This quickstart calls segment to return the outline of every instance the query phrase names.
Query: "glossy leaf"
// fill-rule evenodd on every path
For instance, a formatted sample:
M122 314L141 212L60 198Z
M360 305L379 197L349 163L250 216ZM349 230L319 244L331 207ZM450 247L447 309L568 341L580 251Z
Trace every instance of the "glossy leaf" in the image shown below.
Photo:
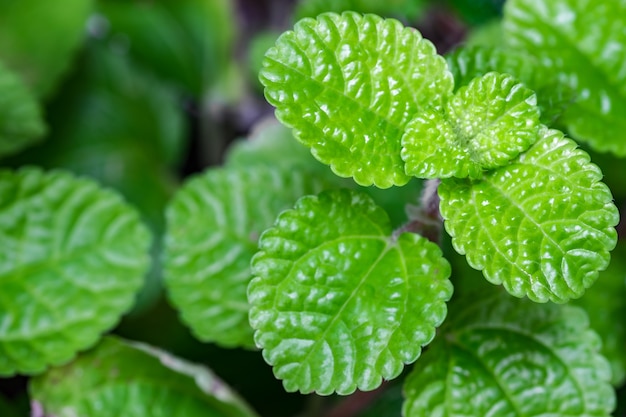
M265 97L276 109L277 118L287 126L293 128L296 138L311 148L313 155L340 176L352 176L359 185L373 184L380 188L406 184L411 178L404 173L404 164L400 156L400 142L406 123L427 105L440 109L452 90L453 80L442 57L436 54L435 47L414 29L404 27L397 21L390 19L384 20L376 16L347 12L340 15L330 13L319 16L317 20L304 19L297 23L293 31L285 32L266 56L260 78L265 87Z
M252 417L256 415L229 387L208 369L179 359L168 353L143 344L127 342L113 337L106 337L96 348L80 356L73 362L63 367L54 369L32 380L30 387L33 409L37 409L40 414L32 414L60 417L89 416L108 417L179 416L236 417Z
M599 272L609 266L610 252L618 240L614 226L618 223L619 215L607 186L601 182L602 174L598 167L589 162L589 156L560 132L542 127L540 134L540 140L511 164L486 174L478 181L449 179L442 181L438 191L441 199L440 209L455 249L466 256L469 264L476 269L482 270L486 279L495 284L503 284L507 291L518 297L528 296L532 300L561 302L580 297L595 281Z
M77 178L60 171L45 173L37 169L23 169L17 172L0 171L0 243L3 249L0 253L0 375L11 375L15 373L33 374L42 372L47 366L67 362L78 351L92 346L104 331L109 330L131 306L148 266L149 233L139 221L137 212L125 204L117 194L101 188L91 181Z
M476 416L520 417L543 416L576 417L609 417L615 405L615 394L609 383L610 369L607 362L599 353L600 341L597 335L590 330L586 314L579 308L552 304L538 305L526 300L518 300L505 296L482 299L457 312L445 336L437 339L416 365L405 384L404 417L439 416L445 417Z
M533 55L523 51L506 49L497 47L472 46L459 48L446 56L451 71L455 79L455 88L459 88L470 83L474 78L493 71L510 74L523 83L537 94L537 104L541 111L541 121L549 126L553 125L556 121L573 102L575 98L573 90L558 80L556 74L545 74L538 70L540 63Z
M17 152L37 141L45 132L46 128L43 120L41 107L16 74L13 73L0 62L0 157Z
M509 75L490 72L483 76L475 79L466 87L462 87L445 106L443 112L436 109L427 109L418 114L408 125L402 140L402 158L406 164L405 169L407 174L423 178L438 178L459 177L481 178L483 171L502 166L526 149L536 141L539 124L539 110L536 106L536 97L534 92Z
M266 361L274 367L275 377L282 379L286 391L350 394L356 389L371 390L379 386L383 379L390 379L399 375L404 365L418 359L422 346L429 343L435 335L435 329L446 316L446 302L452 294L452 287L448 279L450 268L437 246L419 235L407 233L393 236L387 215L366 195L355 191L336 190L300 199L293 210L284 211L278 218L275 226L262 234L259 244L260 250L252 260L254 278L248 287L248 298L251 304L250 323L255 330L255 340Z
M317 180L306 171L283 171L261 166L245 168L212 169L188 182L178 192L166 210L167 232L165 240L165 276L167 288L173 304L179 309L183 320L200 340L211 341L227 346L253 346L252 331L248 322L249 307L246 296L246 289L251 278L250 261L257 249L257 240L261 232L270 226L281 211L291 206L302 195L317 193L325 187L324 182Z
M66 0L61 8L54 2L35 0L22 0L18 1L0 1L0 60L4 61L9 68L20 74L24 81L38 97L46 97L50 95L61 78L71 65L73 56L83 40L85 28L93 4L93 0Z
M612 372L612 384L617 387L623 384L626 380L626 323L623 318L626 317L626 264L624 257L626 250L623 245L618 245L607 270L601 273L596 283L586 292L585 296L575 301L577 305L585 309L589 317L591 327L596 331L602 340L602 348L601 353L610 361Z
M504 24L506 41L514 49L528 50L540 59L542 65L538 72L539 76L557 73L565 83L577 92L576 100L567 110L562 120L572 137L588 142L595 150L612 152L620 156L626 156L626 120L623 116L626 112L626 68L623 64L626 60L626 2L622 0L609 0L599 3L592 0L556 0L550 1L528 0L512 0L506 3Z

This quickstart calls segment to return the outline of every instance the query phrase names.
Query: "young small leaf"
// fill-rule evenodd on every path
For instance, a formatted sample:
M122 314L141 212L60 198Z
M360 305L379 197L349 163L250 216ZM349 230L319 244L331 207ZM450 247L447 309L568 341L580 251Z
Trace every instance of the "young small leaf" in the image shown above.
M248 297L251 304L250 322L255 331L255 340L268 363L273 365L276 377L282 380L287 391L350 394L356 389L371 390L380 385L382 380L396 377L402 370L404 364L417 360L422 346L430 342L446 314L446 302L452 294L452 287L448 279L450 268L437 246L419 235L407 233L393 236L387 215L363 192L336 190L301 198L293 210L283 212L278 218L274 227L264 232L259 243L260 250L252 260L254 278L248 287Z
M609 383L610 369L605 359L599 354L600 342L598 336L589 329L587 317L583 310L575 307L550 304L538 305L526 300L520 300L500 295L489 299L482 298L458 312L449 327L446 337L439 337L416 365L405 384L404 417L447 416L483 416L516 417L551 416L568 417L608 417L615 405L615 394Z
M64 367L53 369L31 381L30 390L33 406L41 410L41 415L61 417L87 416L110 417L167 417L171 416L252 417L257 416L229 387L208 369L179 359L165 352L143 344L127 342L111 337L105 337L98 346Z
M46 129L42 115L42 110L36 100L31 94L21 80L0 62L0 157L15 153L21 150L36 141L44 134Z
M550 77L555 73L559 74L562 80L578 93L576 100L566 111L561 120L573 137L587 142L597 151L610 151L620 156L626 155L626 96L626 31L623 26L626 19L626 2L622 0L607 0L600 2L589 0L553 0L549 1L527 0L511 0L506 3L504 25L506 39L511 48L525 50L538 57L542 65L537 70L538 76Z
M414 29L404 27L396 20L347 12L340 15L330 13L321 15L315 20L307 18L297 23L294 30L284 33L267 53L260 76L267 100L276 107L276 118L294 130L296 138L311 148L313 155L340 176L352 176L359 185L374 185L382 188L406 184L411 178L404 173L404 164L400 156L400 142L405 126L415 114L427 105L440 108L453 89L453 80L444 59L436 53L435 47Z
M466 87L462 87L444 107L443 111L428 109L421 112L407 125L405 134L402 138L402 158L406 164L405 169L407 174L423 178L436 178L459 177L481 178L484 170L494 169L505 164L530 146L536 140L539 123L539 110L536 105L536 95L509 75L490 72L483 76L475 79Z
M564 302L581 296L595 281L599 272L608 266L610 258L609 251L615 247L617 236L614 226L618 223L619 215L610 191L601 181L602 173L597 166L589 162L589 156L560 132L542 127L539 134L540 138L532 147L511 164L485 174L480 181L445 179L439 187L440 209L455 249L461 254L466 254L468 263L474 268L482 270L487 280L495 284L503 284L507 291L518 297L526 296L535 301Z
M60 171L45 173L37 169L23 169L17 172L0 171L0 258L0 375L11 375L15 373L33 374L41 372L48 366L66 362L78 351L93 345L103 332L111 328L131 305L148 266L149 232L139 221L137 212L125 204L117 194L100 188L94 182L77 178Z
M212 169L188 182L179 190L166 210L167 230L165 241L165 283L173 304L179 309L183 320L200 340L216 342L226 346L253 346L252 331L248 322L249 307L246 297L246 290L251 277L250 262L257 249L257 240L261 232L270 226L280 211L290 207L302 195L320 192L326 185L305 171L282 171L263 166L255 166L247 168Z
M454 76L456 89L466 85L476 77L481 76L492 71L511 74L522 82L537 94L537 104L541 111L541 122L551 127L563 114L568 107L575 101L575 93L573 89L559 80L556 74L547 74L540 70L540 61L534 56L525 51L491 47L461 47L446 56L450 69Z

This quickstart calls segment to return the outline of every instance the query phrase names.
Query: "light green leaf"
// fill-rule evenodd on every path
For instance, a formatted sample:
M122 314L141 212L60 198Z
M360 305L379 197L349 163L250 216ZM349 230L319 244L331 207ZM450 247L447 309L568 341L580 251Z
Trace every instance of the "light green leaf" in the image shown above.
M452 294L452 287L448 279L450 268L437 246L419 235L408 233L393 235L387 215L363 192L336 190L300 199L293 210L284 211L278 218L274 227L263 232L259 244L260 250L252 260L254 278L248 287L248 298L251 304L250 323L255 330L255 340L266 361L274 367L275 377L282 379L286 391L350 394L356 389L371 390L379 386L383 378L390 379L399 375L405 365L419 358L422 346L428 344L435 335L435 329L446 317L446 302Z
M0 62L0 157L15 153L37 141L45 132L46 128L43 120L41 107L16 74L14 74Z
M626 323L624 319L626 315L626 262L624 256L626 252L625 246L618 244L609 266L606 271L602 272L594 285L586 292L585 296L575 301L577 305L584 308L589 316L591 326L598 334L602 340L602 354L609 360L612 370L612 382L614 386L621 386L626 380Z
M414 20L418 18L423 10L425 4L425 0L390 0L386 1L374 0L300 0L297 5L294 14L296 20L308 17L314 18L323 13L328 12L334 12L339 13L345 11L354 11L360 13L370 13L385 17L392 17L402 19Z
M46 97L50 95L60 79L70 66L72 58L83 39L87 20L92 9L93 0L65 0L62 8L55 2L36 0L10 0L0 2L0 58L13 70L17 72L38 97Z
M271 226L277 215L283 210L290 207L302 195L316 193L325 188L325 183L316 179L305 171L282 171L262 166L254 166L249 168L212 169L188 182L178 192L166 210L167 230L165 241L165 281L172 302L179 310L183 320L200 340L216 342L222 345L253 347L252 332L248 320L249 307L246 296L246 289L251 279L250 262L257 249L258 237L262 231Z
M79 179L61 171L45 173L37 169L23 169L17 172L0 171L0 258L0 375L11 375L15 373L33 374L41 372L48 366L67 362L78 351L92 346L104 331L109 330L130 307L148 266L149 233L139 221L137 212L125 204L118 195L84 179Z
M467 86L461 88L445 106L443 111L435 109L428 109L421 112L409 123L402 139L402 150L401 155L406 164L405 169L407 174L423 178L438 178L459 177L481 178L483 171L504 165L535 142L539 126L539 110L536 106L536 95L510 75L491 72L483 76L475 79Z
M181 360L168 353L143 344L127 342L113 337L106 337L96 348L82 355L73 362L61 368L52 369L46 373L32 380L29 388L34 407L38 408L42 415L61 417L89 416L108 417L167 417L173 416L240 417L252 417L256 415L230 388L207 368Z
M297 23L294 30L284 33L266 56L260 78L265 87L266 98L276 109L277 118L287 126L293 128L296 138L311 148L313 155L322 162L329 165L337 175L345 177L352 176L359 185L373 184L381 188L406 184L411 178L404 173L404 164L400 156L400 141L406 124L427 105L440 109L452 90L454 82L444 59L437 54L435 48L414 29L404 27L396 20L347 12L340 15L330 13L319 16L317 20L304 19Z
M517 297L527 296L534 301L564 302L581 296L595 281L599 272L608 266L610 259L609 251L615 247L617 236L614 227L620 218L608 187L601 182L602 174L597 166L589 162L589 156L560 132L541 127L540 140L511 164L488 173L479 181L449 179L442 181L439 189L441 213L455 249L461 254L466 254L469 265L482 271L487 280L495 284L503 284L507 291Z
M556 121L575 100L574 90L558 80L557 74L550 73L546 74L539 70L540 64L539 60L529 53L519 50L515 50L493 47L473 46L475 47L460 47L446 57L451 71L455 77L455 89L468 84L472 79L492 71L511 74L522 82L529 88L535 91L537 95L537 104L541 111L541 121L549 126L553 125Z
M599 353L600 341L597 335L589 329L588 320L584 311L576 307L547 304L542 305L501 295L490 299L481 298L456 313L446 335L437 339L416 365L405 384L404 417L445 417L480 416L517 417L552 416L565 417L608 417L615 406L615 394L609 383L610 369L607 362Z
M608 0L600 2L592 0L554 0L550 1L528 0L511 0L506 3L504 25L506 39L511 48L529 51L540 59L542 65L538 72L539 76L557 73L563 81L578 93L576 102L568 108L562 120L573 137L588 142L595 150L612 152L620 156L626 156L626 120L623 116L626 112L626 40L626 0Z

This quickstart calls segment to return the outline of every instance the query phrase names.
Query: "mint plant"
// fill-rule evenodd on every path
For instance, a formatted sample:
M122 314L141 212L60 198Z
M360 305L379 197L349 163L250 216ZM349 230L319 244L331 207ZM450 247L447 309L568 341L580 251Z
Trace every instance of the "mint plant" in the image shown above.
M234 46L229 2L192 0L161 4L87 0L74 7L46 79L47 37L31 37L41 49L30 56L20 47L18 23L0 28L0 334L0 377L29 383L17 400L0 395L0 415L20 415L19 401L28 401L32 416L204 415L221 416L296 415L295 411L263 408L269 397L259 372L237 358L255 357L287 392L310 394L307 415L345 415L350 401L362 402L357 391L403 392L396 405L347 412L348 417L377 415L430 416L611 416L620 406L626 373L626 266L618 237L621 171L598 152L624 156L622 120L626 109L626 3L610 0L598 5L585 0L508 0L501 19L469 35L468 43L444 55L412 25L428 10L428 1L300 1L294 10L294 26L278 37L262 59L259 80L275 115L255 125L246 138L231 144L221 163L178 182L173 169L183 153L186 129L210 136L198 149L222 149L216 109L230 100L245 104L238 64L226 52ZM485 14L455 0L448 5L467 14L468 22L485 21ZM0 5L11 22L26 20L26 6ZM80 47L76 27L93 11L88 23L89 36ZM71 51L81 49L74 72L63 82ZM170 323L176 314L192 336ZM162 284L169 308L157 300ZM220 373L193 362L211 363ZM205 362L215 352L230 352ZM190 129L185 121L200 117ZM189 114L181 113L181 96Z

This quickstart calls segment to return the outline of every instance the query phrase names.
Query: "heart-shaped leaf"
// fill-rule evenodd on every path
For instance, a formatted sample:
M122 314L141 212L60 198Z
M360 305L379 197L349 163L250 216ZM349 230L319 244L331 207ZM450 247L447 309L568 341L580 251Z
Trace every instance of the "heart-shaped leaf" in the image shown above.
M615 247L618 236L614 227L618 222L619 215L607 186L601 182L602 174L597 166L589 162L589 156L560 132L542 127L539 134L541 139L512 163L488 173L480 181L449 179L443 180L439 188L441 213L455 249L466 256L471 266L482 271L487 280L495 284L503 284L507 291L518 297L526 296L535 301L564 302L581 296L595 281L599 272L608 266L610 259L609 251Z
M298 22L293 31L284 33L267 53L260 76L267 100L276 107L276 117L286 125L294 129L295 137L309 147L315 157L332 168L338 176L351 177L360 185L375 185L381 188L406 184L411 178L404 173L404 164L400 156L402 134L406 125L416 113L428 105L438 109L452 92L453 80L444 59L436 53L435 47L414 29L405 27L398 21L391 19L384 20L376 16L346 12L341 15L331 13L320 15L316 20L308 18Z
M275 376L282 380L287 391L350 394L356 389L371 390L380 385L383 378L390 379L399 375L404 365L417 359L423 346L430 342L446 314L446 302L452 294L452 287L448 279L450 267L435 244L416 234L393 235L387 215L363 192L336 190L300 199L293 210L282 212L274 227L264 232L259 243L260 252L252 260L254 278L248 287L248 297L251 304L250 322L255 331L255 341L269 364L273 365Z

